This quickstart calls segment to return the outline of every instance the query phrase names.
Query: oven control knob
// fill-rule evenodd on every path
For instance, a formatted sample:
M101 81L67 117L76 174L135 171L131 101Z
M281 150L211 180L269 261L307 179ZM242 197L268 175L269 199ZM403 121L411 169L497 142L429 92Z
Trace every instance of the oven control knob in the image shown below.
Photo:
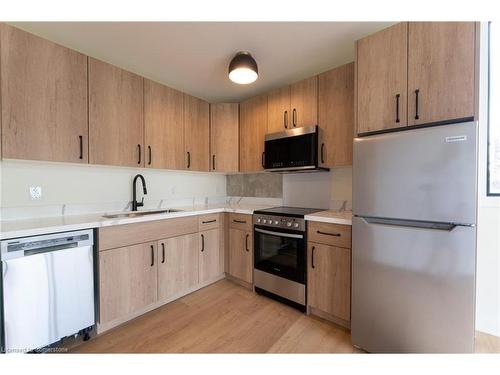
M257 218L257 223L260 223L261 222L261 218Z
M291 227L292 225L292 223L291 222L287 222L287 227Z
M293 227L294 226L296 228L300 227L299 226L299 223L294 223Z
M267 220L265 219L263 219L263 223L266 224L267 222Z
M275 225L278 225L279 223L276 219L274 222Z

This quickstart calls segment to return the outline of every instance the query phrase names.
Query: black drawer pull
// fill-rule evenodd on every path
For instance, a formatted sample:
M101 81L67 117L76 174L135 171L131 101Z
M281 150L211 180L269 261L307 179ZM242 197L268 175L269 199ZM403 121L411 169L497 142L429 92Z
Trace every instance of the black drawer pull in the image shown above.
M324 232L317 230L318 235L319 234L331 236L338 237L342 236L341 235L340 233L332 233Z
M284 126L287 130L288 126L288 111L284 111Z
M243 220L233 219L233 222L242 224L246 224L246 221Z
M321 145L321 162L322 164L325 163L324 158L324 148L325 144L323 142Z
M215 153L212 157L212 162L213 168L212 166L213 170L216 170L216 156Z
M162 245L162 260L161 262L162 264L165 263L165 245L164 243L160 244Z
M148 165L151 165L152 163L152 151L151 146L148 146L148 155L149 153L148 157L149 155Z
M415 92L415 120L418 120L419 118L419 89L416 89Z
M204 251L205 247L204 235L202 234L201 233L202 245L201 252L202 252Z
M190 152L187 152L187 168L189 169L191 165L191 157Z
M79 159L83 159L83 137L81 136L79 136L79 149L80 153L79 155Z
M212 219L214 220L202 221L202 224L207 224L212 223L218 221L216 219Z
M249 252L248 243L249 234L246 234L245 241L245 248L247 252Z
M139 144L137 145L138 149L138 163L140 166L141 162L141 145Z
M315 246L312 247L311 256L311 267L314 269L315 268L314 261Z
M151 247L151 267L155 266L154 265L155 260L154 257L154 247L153 245L149 246Z
M400 122L399 109L400 94L397 94L396 97L396 123L399 123Z
M297 125L297 112L295 108L294 107L292 115L292 119L293 127L296 127Z

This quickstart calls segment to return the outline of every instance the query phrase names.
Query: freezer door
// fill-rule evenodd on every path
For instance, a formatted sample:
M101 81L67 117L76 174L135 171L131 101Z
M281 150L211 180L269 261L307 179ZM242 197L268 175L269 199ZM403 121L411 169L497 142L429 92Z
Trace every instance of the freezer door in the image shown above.
M5 349L7 353L28 351L49 345L66 336L74 334L84 328L94 325L93 251L91 246L84 246L10 259L2 262L4 304L5 338Z
M370 352L385 353L467 353L474 351L475 246L475 227L456 226L452 230L411 227L367 222L364 218L354 217L353 221L352 246L352 301L351 324L352 343Z
M476 122L468 122L365 137L354 139L353 153L353 213L359 216L368 216L442 222L454 222L471 224L476 222L476 138L477 126Z

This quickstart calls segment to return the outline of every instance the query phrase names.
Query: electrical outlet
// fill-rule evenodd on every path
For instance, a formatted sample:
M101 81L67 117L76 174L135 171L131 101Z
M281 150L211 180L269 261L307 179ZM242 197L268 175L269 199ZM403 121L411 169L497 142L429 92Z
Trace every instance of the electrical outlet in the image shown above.
M32 201L37 200L41 200L42 198L42 188L39 186L33 186L29 188L30 196L30 198Z

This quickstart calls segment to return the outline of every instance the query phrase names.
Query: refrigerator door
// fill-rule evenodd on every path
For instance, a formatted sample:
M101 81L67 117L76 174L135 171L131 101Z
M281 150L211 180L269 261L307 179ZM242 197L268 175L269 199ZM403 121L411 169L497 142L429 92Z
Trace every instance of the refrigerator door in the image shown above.
M442 352L465 353L474 352L475 249L475 227L459 226L454 227L438 226L404 226L385 223L370 223L365 218L353 217L352 292L351 330L353 344L370 352L387 353L437 353Z
M477 126L476 122L468 122L358 138L354 139L353 180L353 213L358 216L365 216L406 219L440 222L450 222L472 224L476 222L476 140Z

